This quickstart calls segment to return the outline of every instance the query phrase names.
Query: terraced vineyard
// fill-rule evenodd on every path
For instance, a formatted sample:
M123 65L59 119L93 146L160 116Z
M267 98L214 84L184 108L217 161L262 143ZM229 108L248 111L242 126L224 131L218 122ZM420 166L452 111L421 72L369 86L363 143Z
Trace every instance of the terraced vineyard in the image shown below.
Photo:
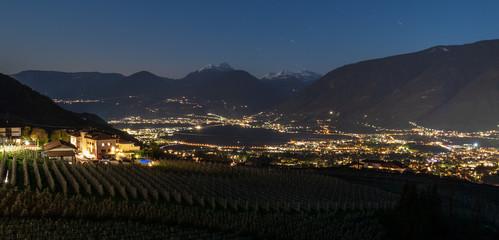
M183 161L164 160L152 167L139 165L123 165L69 164L58 161L49 161L32 151L2 153L0 167L0 239L67 239L71 236L84 236L90 239L187 239L192 238L219 239L379 239L386 235L385 229L379 219L379 212L392 212L400 196L404 182L416 182L421 190L437 185L444 215L456 217L462 220L493 225L499 221L499 191L497 187L475 184L429 176L420 176L334 168L319 170L261 168ZM114 232L108 228L123 229Z
M10 174L7 184L19 188L27 188L40 191L47 189L52 193L61 193L65 195L73 195L107 197L119 199L147 200L192 205L208 208L217 208L248 211L252 210L277 211L325 211L343 209L353 209L357 210L387 208L393 207L398 199L398 195L373 187L350 183L337 178L308 171L301 171L285 169L265 169L246 167L232 167L227 165L210 163L198 163L182 161L165 161L154 167L131 165L119 165L71 164L43 159L34 153L25 153L15 157L7 164L6 158L2 158L0 177L5 179L8 169ZM19 164L17 159L23 159Z
M0 188L0 218L3 223L0 228L0 239L13 239L17 237L35 239L58 239L61 234L68 234L69 228L77 235L89 231L105 232L111 234L109 238L124 239L128 235L120 235L112 231L105 231L97 225L130 222L131 232L136 224L162 224L181 231L177 235L164 232L169 236L183 235L177 239L189 238L192 232L181 229L196 229L196 234L214 233L205 239L220 238L315 239L340 238L347 236L352 239L378 239L382 234L381 228L373 214L373 209L392 208L400 196L377 188L352 183L333 177L306 171L279 169L266 169L180 161L161 161L157 166L72 164L44 159L36 152L25 151L3 154L0 164L0 177L5 180ZM49 224L45 232L31 231L29 226L39 226L41 222ZM72 228L72 224L79 221L91 227ZM145 239L152 239L164 233L150 235L143 231ZM21 227L6 222L24 221ZM154 233L156 225L152 225L150 232ZM68 221L68 226L60 223ZM51 223L61 225L56 228Z

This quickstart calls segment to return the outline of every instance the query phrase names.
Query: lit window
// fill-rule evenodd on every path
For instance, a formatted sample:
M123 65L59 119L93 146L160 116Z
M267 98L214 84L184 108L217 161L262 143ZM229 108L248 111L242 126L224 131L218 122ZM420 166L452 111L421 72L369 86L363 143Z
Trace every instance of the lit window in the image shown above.
M110 143L108 143L108 146L110 146Z
M103 144L102 142L102 146L105 146L104 142Z

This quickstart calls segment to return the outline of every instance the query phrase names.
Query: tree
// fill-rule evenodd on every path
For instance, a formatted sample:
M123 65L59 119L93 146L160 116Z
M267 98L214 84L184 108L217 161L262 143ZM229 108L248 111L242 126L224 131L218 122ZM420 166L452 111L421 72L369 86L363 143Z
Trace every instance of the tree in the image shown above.
M28 140L30 139L30 135L31 127L29 126L25 126L22 132L22 137L24 140Z
M69 142L70 138L68 134L65 129L61 129L57 130L53 130L50 136L50 140L53 141L58 140L62 140L68 142Z
M151 139L148 146L143 151L143 155L155 159L159 159L162 155L162 150L161 150L159 145L155 141Z
M48 135L44 129L38 128L33 128L33 129L30 134L30 138L34 141L38 140L39 144L43 144L47 143L49 139L48 136Z

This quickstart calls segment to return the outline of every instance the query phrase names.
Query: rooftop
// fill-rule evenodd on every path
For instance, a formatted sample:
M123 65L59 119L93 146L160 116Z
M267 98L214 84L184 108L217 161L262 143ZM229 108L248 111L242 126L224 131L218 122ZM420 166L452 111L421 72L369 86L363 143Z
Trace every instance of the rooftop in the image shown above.
M43 146L43 150L45 150L45 151L57 148L63 148L76 149L76 147L70 143L66 142L62 140L57 140L50 142L46 144Z

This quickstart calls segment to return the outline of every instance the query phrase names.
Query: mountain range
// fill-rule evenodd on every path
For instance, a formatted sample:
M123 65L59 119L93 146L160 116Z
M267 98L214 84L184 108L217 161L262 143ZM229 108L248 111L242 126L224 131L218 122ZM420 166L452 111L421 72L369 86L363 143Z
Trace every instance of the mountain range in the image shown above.
M499 40L488 40L465 45L437 46L417 52L358 62L334 69L318 79L319 75L308 71L271 73L260 79L242 70L234 70L229 64L209 65L190 73L182 79L173 79L160 77L148 72L140 72L130 75L95 73L69 73L34 71L25 71L12 76L51 98L94 98L100 100L95 103L83 103L64 104L63 107L79 112L86 111L96 113L106 118L115 118L130 115L139 115L145 117L159 117L211 113L237 117L265 111L278 113L282 121L305 122L314 122L327 119L332 125L346 127L368 125L391 128L409 128L411 122L431 128L469 131L498 129L499 120Z
M457 46L437 46L418 52L365 61L344 66L331 71L310 85L293 98L279 106L276 110L290 118L311 119L330 119L337 124L368 123L383 127L400 128L410 127L409 121L431 128L461 130L484 130L497 129L499 122L499 40L489 40Z
M126 76L115 73L84 72L76 73L71 73L51 71L44 71L28 70L12 75L12 77L24 84L41 93L52 98L65 99L72 98L70 99L85 97L94 97L102 94L99 90L110 88Z
M296 72L293 72L285 70L277 73L272 72L266 75L261 79L266 80L271 80L288 79L293 78L298 79L305 82L313 82L323 76L319 74L308 70L304 70Z
M305 71L293 72L287 71L283 71L276 73L270 73L264 76L262 80L275 88L280 90L281 94L285 95L288 99L295 95L314 81L320 78L321 75L312 71L304 70Z
M272 78L259 79L242 70L234 70L227 62L216 65L211 64L190 73L182 79L173 79L161 77L145 71L126 76L120 74L91 72L73 73L46 71L24 71L12 76L21 82L54 99L98 99L98 102L84 103L60 104L66 108L75 112L91 111L107 118L118 118L131 115L138 115L152 117L160 117L180 115L192 113L203 114L210 112L227 116L240 116L256 113L278 105L288 99L295 94L311 81L315 73L308 71L302 73L303 79L298 75L286 80L281 79L285 74L278 75L280 79ZM306 84L296 85L306 82Z

